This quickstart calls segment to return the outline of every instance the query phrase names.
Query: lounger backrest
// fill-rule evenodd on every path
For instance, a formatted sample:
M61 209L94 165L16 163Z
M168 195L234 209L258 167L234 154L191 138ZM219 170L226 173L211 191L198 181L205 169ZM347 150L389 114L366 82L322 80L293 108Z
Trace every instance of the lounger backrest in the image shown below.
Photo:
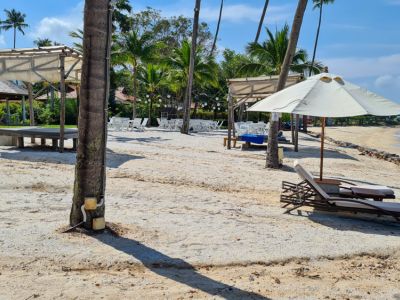
M302 179L307 181L323 198L328 199L329 197L329 195L315 182L314 178L311 173L309 173L306 169L301 166L297 160L294 163L294 168L296 172Z

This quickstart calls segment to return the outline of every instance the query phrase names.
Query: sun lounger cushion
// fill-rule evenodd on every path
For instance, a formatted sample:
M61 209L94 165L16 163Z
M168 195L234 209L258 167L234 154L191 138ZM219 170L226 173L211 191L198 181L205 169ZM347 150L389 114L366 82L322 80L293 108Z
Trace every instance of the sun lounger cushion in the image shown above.
M396 212L400 213L400 202L382 202L370 200L365 200L357 199L358 202L363 202L361 203L357 203L351 202L341 201L329 200L329 203L334 204L337 206L343 207L347 207L358 208L376 210L374 207L361 204L364 203L373 205L376 207L389 211Z
M394 191L391 189L385 186L367 185L361 185L359 186L354 186L350 187L351 191L355 193L356 194L377 194L390 195L394 195Z

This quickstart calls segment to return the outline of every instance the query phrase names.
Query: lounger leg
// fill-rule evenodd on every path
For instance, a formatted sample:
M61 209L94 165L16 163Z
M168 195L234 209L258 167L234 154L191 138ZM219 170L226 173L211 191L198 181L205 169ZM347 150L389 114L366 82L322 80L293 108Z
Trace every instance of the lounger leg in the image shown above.
M293 211L294 210L295 210L303 206L303 204L299 204L301 205L297 205L292 208L289 209L285 211L285 214L287 214Z

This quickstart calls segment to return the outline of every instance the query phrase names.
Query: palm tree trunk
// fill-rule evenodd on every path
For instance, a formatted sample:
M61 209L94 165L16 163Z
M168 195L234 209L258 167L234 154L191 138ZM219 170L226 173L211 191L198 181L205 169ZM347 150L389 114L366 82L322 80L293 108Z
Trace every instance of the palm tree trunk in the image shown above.
M109 89L109 83L111 31L111 17L110 0L85 0L84 21L83 58L81 80L79 126L79 139L75 172L74 194L70 217L70 226L76 226L82 224L88 229L92 229L92 223L93 219L100 221L104 219L105 165L105 150L107 135L106 130L107 110L107 100ZM98 203L94 210L85 210L87 218L84 224L81 209L86 197L95 197Z
M153 100L152 99L152 94L151 97L149 99L149 106L148 117L148 121L146 125L148 127L152 126L151 125L152 109Z
M320 2L319 21L317 30L316 37L314 45L313 54L310 68L309 72L309 76L311 76L313 67L314 65L316 54L317 47L318 43L320 30L322 18L323 5L323 1L320 1Z
M304 15L308 0L299 0L293 22L288 46L282 66L277 86L277 91L284 89L292 60L295 53ZM268 146L266 160L266 168L279 168L278 145L278 139L277 141L279 126L279 121L273 118L271 118L269 131L268 136Z
M15 50L16 46L16 27L14 26L13 30L14 28L14 41L13 46L15 47L13 47Z
M199 16L200 10L201 0L196 0L194 12L194 18L192 38L192 42L190 58L188 77L187 91L185 96L184 107L183 125L181 129L181 133L185 134L189 134L190 113L191 111L191 101L193 81L194 68L196 51L199 22Z
M216 32L214 38L213 44L210 53L210 57L212 56L215 49L218 36L219 32L220 26L222 15L223 8L224 2L224 0L221 0L221 4L219 13L219 17L217 25Z
M254 43L258 43L259 37L261 32L262 26L264 22L265 15L269 4L269 0L266 0L265 3L262 14L260 20L257 32Z
M132 101L132 119L135 119L136 117L136 110L137 92L137 68L138 67L134 66L133 81L133 91L134 101Z
M313 54L311 64L309 71L309 76L313 75L312 74L314 64L315 60L317 47L318 43L320 30L322 18L323 4L324 1L320 1L319 19L316 37L314 45ZM308 118L305 114L303 117L303 132L307 133L307 124Z

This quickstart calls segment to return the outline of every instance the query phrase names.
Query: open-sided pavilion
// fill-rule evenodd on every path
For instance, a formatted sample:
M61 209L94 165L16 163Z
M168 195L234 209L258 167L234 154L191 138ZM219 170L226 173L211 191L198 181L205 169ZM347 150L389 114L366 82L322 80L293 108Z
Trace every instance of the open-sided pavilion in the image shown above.
M227 79L228 91L228 149L231 148L232 133L234 132L234 111L247 103L252 104L268 97L276 92L279 76L277 75L273 75L267 76ZM285 87L291 86L303 80L303 75L297 73L288 75Z
M65 134L65 107L66 91L65 87L66 83L73 83L79 86L82 66L82 54L75 49L65 46L54 46L50 47L29 48L17 49L10 49L0 50L0 80L17 80L26 82L28 90L28 95L30 107L30 125L34 126L33 111L33 101L34 97L32 88L32 84L43 81L47 82L51 85L58 82L60 83L60 120L59 143L59 150L63 153ZM39 131L37 137L41 137Z

